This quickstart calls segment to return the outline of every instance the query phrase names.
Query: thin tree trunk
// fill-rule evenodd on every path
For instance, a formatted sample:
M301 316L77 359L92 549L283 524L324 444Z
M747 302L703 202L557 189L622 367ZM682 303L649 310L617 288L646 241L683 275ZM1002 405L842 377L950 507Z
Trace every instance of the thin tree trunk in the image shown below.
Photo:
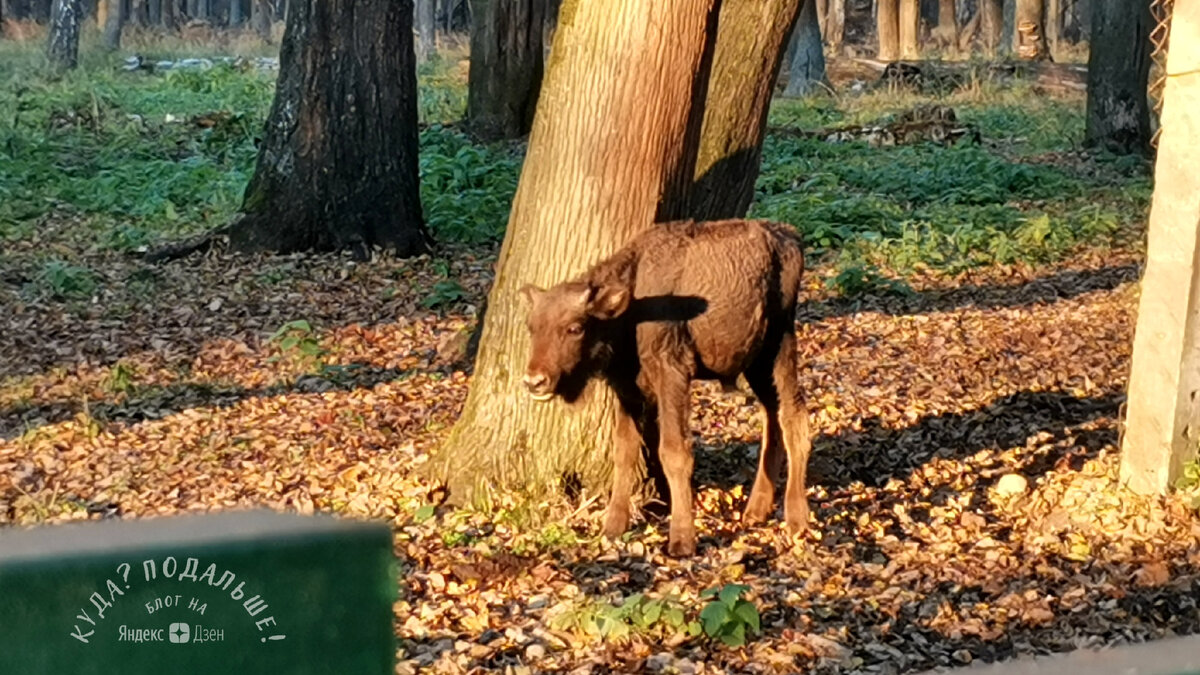
M185 0L185 9L188 20L194 19L198 17L200 10L200 0Z
M919 40L920 30L920 5L919 0L899 0L899 27L900 59L915 60L920 58Z
M958 38L958 47L961 52L971 52L971 44L981 24L982 12L981 6L971 17L960 32Z
M815 0L815 16L817 20L819 35L822 42L828 41L828 36L827 32L828 26L827 15L828 17L829 0Z
M1044 0L1016 0L1014 20L1013 45L1018 57L1025 60L1037 60L1046 58L1048 54L1046 43L1043 19L1044 9ZM1127 0L1132 3L1137 0Z
M362 259L376 246L390 247L403 257L426 251L427 243L418 192L416 79L412 26L413 0L300 0L291 8L280 55L280 72L254 175L246 189L241 218L233 225L229 236L234 249L248 251L352 250Z
M812 0L805 0L791 37L792 42L788 80L784 95L791 97L803 97L827 82L824 56L819 34L815 32L816 18Z
M416 0L416 20L418 32L418 62L423 63L436 55L435 8L435 0Z
M844 40L846 16L846 0L830 0L827 22L828 29L826 30L828 50L831 55L836 56L840 51Z
M1045 34L1048 53L1053 60L1059 50L1062 33L1062 7L1061 0L1046 0Z
M251 0L251 20L254 30L265 43L269 44L273 44L272 29L272 10L270 4L270 0Z
M877 0L877 15L876 19L878 44L878 60L888 62L896 61L900 56L900 39L899 10L900 0Z
M230 0L229 19L229 25L233 28L239 28L244 22L243 0Z
M981 27L982 31L984 51L988 57L993 58L997 56L1002 41L1004 21L1003 0L980 0Z
M958 29L956 11L956 0L939 0L937 26L935 32L935 36L938 42L949 48L956 48L958 44Z
M131 0L129 16L125 18L125 24L142 27L148 25L148 9L147 0Z
M469 126L475 135L486 140L520 138L531 130L544 70L544 52L542 43L546 4L545 0L475 0L476 20L471 23L471 67L469 73L467 115Z
M48 34L47 53L51 65L58 70L74 69L78 64L78 47L82 9L80 0L54 0Z
M162 24L168 31L173 31L179 29L179 9L178 0L162 0Z
M659 216L666 220L685 217L707 220L744 216L751 203L761 162L761 149L770 101L788 42L800 12L801 0L724 0L720 8L712 57L711 73L705 98L696 103L695 111L703 115L694 178L685 203L665 204ZM810 11L809 39L814 41L817 54L821 53L820 35L815 21L815 5Z
M652 226L659 203L682 177L688 183L695 169L679 139L688 138L695 90L705 88L703 61L713 0L607 0L603 2L565 0L547 75L488 305L470 394L455 429L432 463L459 498L486 496L489 487L519 485L542 492L560 489L564 476L577 476L588 488L599 488L610 470L615 400L607 386L598 386L569 413L558 404L537 403L529 397L521 382L530 348L519 290L526 282L549 286L579 272L616 250L637 233Z
M103 40L105 48L110 51L120 50L121 37L123 22L123 4L121 0L101 0L106 9L105 21L103 25Z
M1121 154L1149 154L1151 138L1148 101L1146 95L1150 65L1149 33L1152 20L1148 4L1126 0L1094 0L1092 20L1091 47L1088 65L1088 88L1085 142L1088 146L1101 148Z

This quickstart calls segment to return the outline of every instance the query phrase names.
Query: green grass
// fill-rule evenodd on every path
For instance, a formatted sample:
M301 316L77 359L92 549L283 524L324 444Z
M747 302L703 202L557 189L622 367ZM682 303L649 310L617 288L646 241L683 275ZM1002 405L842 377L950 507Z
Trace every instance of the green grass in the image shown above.
M1144 166L1128 161L1099 162L1097 171L1082 171L1062 163L1027 161L1040 154L1075 150L1083 133L1082 99L1055 100L1018 86L1000 90L984 83L943 99L980 130L986 145L949 148L926 146L877 148L768 135L752 216L788 221L803 230L815 256L841 261L848 287L873 286L875 265L900 274L921 267L955 270L981 264L1056 261L1082 246L1106 246L1138 232L1149 204L1150 180ZM260 133L274 92L273 75L228 68L154 75L120 72L117 57L86 48L80 70L57 78L46 71L40 43L0 43L0 241L32 237L45 216L73 215L80 240L93 247L127 251L225 223L237 210L256 159L255 137ZM502 237L523 159L518 144L479 145L447 124L463 117L466 100L461 53L422 65L419 75L419 112L427 126L420 135L421 194L430 229L439 240L482 244ZM909 93L872 92L775 103L770 123L807 128L876 121L928 99ZM146 52L158 57L210 52L179 44L173 53L161 46ZM220 112L218 124L202 129L192 118Z

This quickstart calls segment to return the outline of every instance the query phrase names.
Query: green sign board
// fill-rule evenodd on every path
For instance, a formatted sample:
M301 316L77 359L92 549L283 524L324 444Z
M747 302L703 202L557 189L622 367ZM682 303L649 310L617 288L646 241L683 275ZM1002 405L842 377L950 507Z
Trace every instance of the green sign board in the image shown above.
M0 674L34 675L290 674L392 674L395 654L392 611L396 588L390 530L383 524L261 512L228 512L210 515L50 526L28 530L0 530Z

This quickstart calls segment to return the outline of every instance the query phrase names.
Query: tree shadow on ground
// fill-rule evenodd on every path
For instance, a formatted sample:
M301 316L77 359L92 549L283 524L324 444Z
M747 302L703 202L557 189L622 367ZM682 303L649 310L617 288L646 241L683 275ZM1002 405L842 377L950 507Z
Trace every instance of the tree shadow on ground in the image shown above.
M371 388L379 384L418 374L441 373L448 376L453 370L450 366L415 369L381 368L363 363L353 363L323 369L315 373L301 375L294 380L259 388L250 388L213 382L188 381L161 386L132 387L116 400L57 399L26 406L16 405L0 409L0 440L11 440L25 433L72 419L82 413L101 423L129 425L163 418L189 409L202 408L218 409L230 407L248 399L292 394L298 395Z
M1121 265L1085 270L1064 270L1017 285L963 285L952 288L921 291L905 296L862 295L851 298L837 298L826 301L803 303L799 311L800 321L814 321L870 311L893 315L911 315L936 312L945 312L967 307L981 309L1014 308L1071 298L1097 291L1112 290L1123 284L1135 281L1140 277L1141 265L1135 262Z

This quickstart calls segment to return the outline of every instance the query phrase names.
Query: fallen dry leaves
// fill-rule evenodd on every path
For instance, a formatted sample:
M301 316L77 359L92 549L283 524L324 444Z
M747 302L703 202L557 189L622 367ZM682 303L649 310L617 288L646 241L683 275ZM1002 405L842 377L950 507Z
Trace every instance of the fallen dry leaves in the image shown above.
M0 292L7 344L0 359L0 523L13 525L254 506L384 519L394 524L401 583L395 610L400 672L905 672L1196 631L1200 518L1180 500L1136 497L1117 488L1115 448L1135 310L1136 255L1118 252L1084 254L1054 269L994 268L951 279L929 274L912 298L830 298L814 273L800 320L802 368L816 435L810 483L815 526L804 542L789 541L776 526L744 531L737 522L760 438L753 400L706 384L694 387L701 552L694 560L666 560L661 521L641 522L626 542L606 543L595 538L602 501L527 505L505 495L492 515L437 506L442 496L415 472L459 413L470 378L453 356L489 283L494 250L449 250L438 260L353 262L340 257L203 257L155 267L65 241L56 252L100 276L96 297L69 301L32 297L22 289L42 245L17 246L4 259L13 268ZM592 602L639 594L673 598L694 615L704 588L734 582L749 585L765 634L739 650L660 630L606 643L560 621ZM289 320L309 322L324 367L284 351L267 338ZM434 310L422 306L436 280L460 283L464 295ZM522 521L522 509L555 517Z

